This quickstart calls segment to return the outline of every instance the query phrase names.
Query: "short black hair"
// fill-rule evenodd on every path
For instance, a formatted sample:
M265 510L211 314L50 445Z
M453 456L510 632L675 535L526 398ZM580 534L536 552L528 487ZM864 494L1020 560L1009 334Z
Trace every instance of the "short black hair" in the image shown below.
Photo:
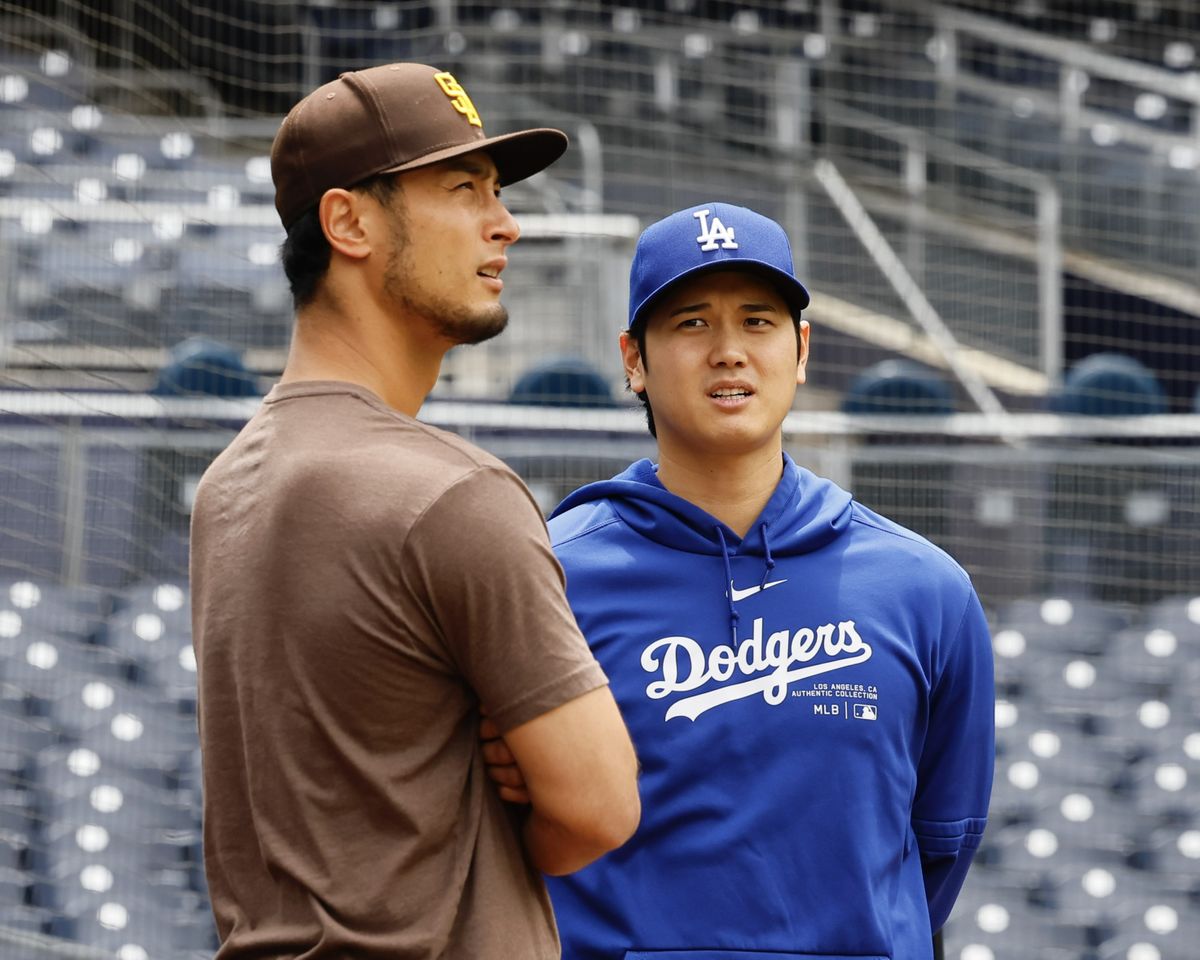
M317 207L313 206L296 219L289 228L280 249L281 261L289 283L295 310L310 304L315 297L320 282L327 273L331 258L331 248L320 224ZM379 174L353 185L348 189L366 192L383 205L389 202L401 187L398 174Z
M648 362L646 350L646 333L647 323L646 314L642 313L626 332L633 337L638 347L643 369L648 369ZM647 392L643 390L634 394L644 407L648 431L657 440L656 428L651 404ZM798 356L801 348L801 340L800 327L801 317L800 313L791 314L796 335ZM626 380L626 388L633 391L627 375Z

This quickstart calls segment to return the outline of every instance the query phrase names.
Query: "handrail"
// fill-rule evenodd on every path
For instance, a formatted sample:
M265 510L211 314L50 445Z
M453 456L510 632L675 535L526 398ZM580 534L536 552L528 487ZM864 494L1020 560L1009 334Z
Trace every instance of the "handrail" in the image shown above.
M980 411L986 414L998 415L1006 412L995 394L975 369L962 362L959 343L924 294L831 161L822 158L814 164L814 174L910 313L937 347L947 365L961 383Z
M1001 45L1018 49L1090 71L1095 74L1178 99L1200 106L1200 73L1181 74L1098 51L1083 43L1054 37L960 10L939 5L934 8L934 17L955 30Z

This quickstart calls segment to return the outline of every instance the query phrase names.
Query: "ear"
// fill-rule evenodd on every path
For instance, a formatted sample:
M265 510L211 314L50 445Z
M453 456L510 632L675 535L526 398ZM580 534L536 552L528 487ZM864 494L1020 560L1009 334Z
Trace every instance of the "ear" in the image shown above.
M797 386L806 383L806 368L809 355L809 341L810 327L809 322L801 319L798 329L798 339L799 353L797 367Z
M636 338L628 331L623 331L620 335L619 342L625 374L629 381L631 390L635 393L641 393L645 388L645 374L642 359Z
M370 208L364 195L340 188L333 188L324 193L318 205L318 215L322 229L332 249L343 256L356 260L364 259L371 253L370 232Z

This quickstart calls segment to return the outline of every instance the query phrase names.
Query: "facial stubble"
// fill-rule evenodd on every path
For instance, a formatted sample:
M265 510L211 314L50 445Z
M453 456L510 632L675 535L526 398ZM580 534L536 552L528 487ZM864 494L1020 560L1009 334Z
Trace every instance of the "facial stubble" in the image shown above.
M408 223L400 203L392 205L391 228L391 246L383 277L385 291L409 316L420 316L430 323L438 334L456 345L469 345L484 342L504 331L508 321L508 312L504 305L497 302L472 310L465 305L452 302L448 297L426 289L416 280L412 261L413 247L408 228Z

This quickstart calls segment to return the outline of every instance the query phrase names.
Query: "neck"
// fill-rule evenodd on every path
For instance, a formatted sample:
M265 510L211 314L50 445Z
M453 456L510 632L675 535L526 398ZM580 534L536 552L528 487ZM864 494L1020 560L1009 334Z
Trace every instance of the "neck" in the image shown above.
M660 442L658 478L667 489L710 513L740 536L745 536L772 496L782 475L783 464L781 443L771 444L761 450L718 458L681 455L666 448Z
M452 344L428 334L424 325L414 318L373 315L372 311L348 309L320 294L314 303L298 311L288 358L280 382L335 380L353 383L368 388L388 405L410 416L415 416L437 380L442 359Z

